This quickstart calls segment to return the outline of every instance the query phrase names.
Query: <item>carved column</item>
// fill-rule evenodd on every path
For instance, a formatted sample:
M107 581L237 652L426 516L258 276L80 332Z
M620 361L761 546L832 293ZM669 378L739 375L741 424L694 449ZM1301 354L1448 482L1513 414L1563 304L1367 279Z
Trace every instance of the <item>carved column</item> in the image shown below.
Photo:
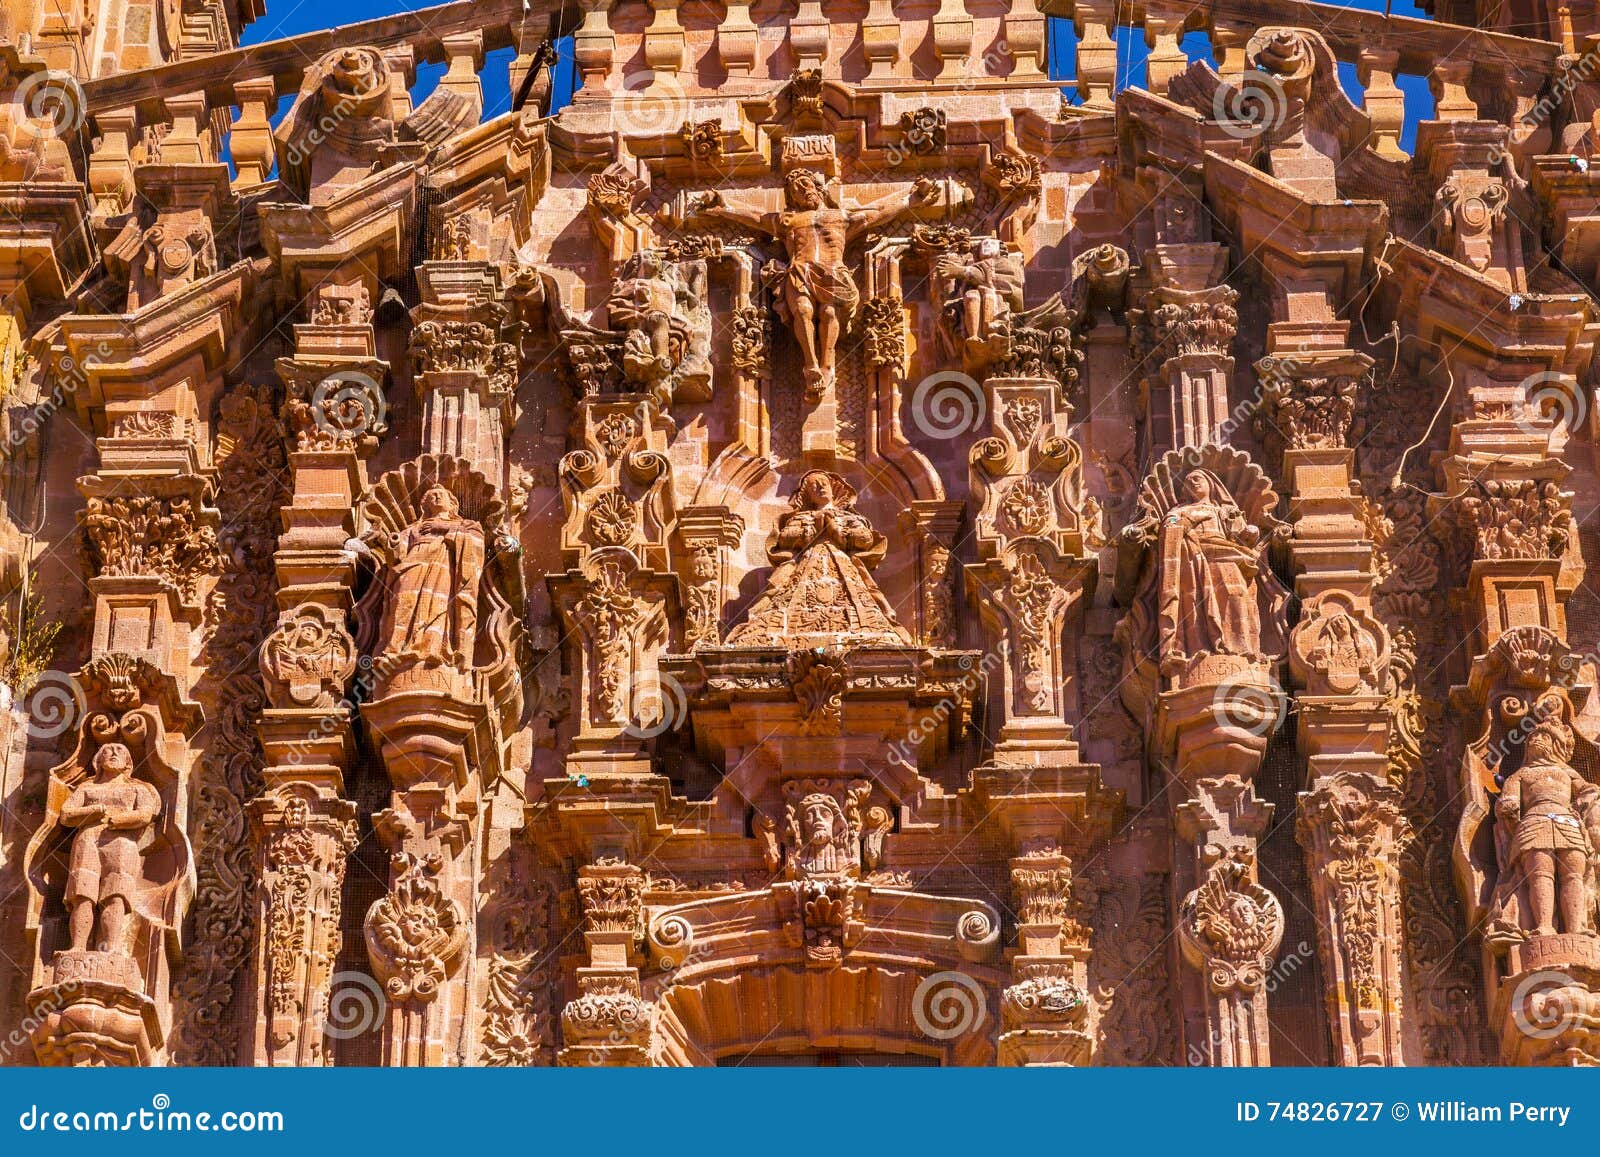
M1237 330L1237 291L1221 282L1226 267L1227 247L1212 243L1158 245L1152 255L1153 284L1143 313L1153 356L1160 364L1160 379L1167 392L1172 445L1198 446L1225 441L1225 426L1232 412L1228 391L1234 364L1229 352Z
M1287 594L1273 576L1268 553L1287 531L1275 514L1278 498L1260 467L1226 443L1232 428L1229 391L1237 293L1221 282L1227 251L1220 245L1191 241L1156 246L1144 316L1146 336L1170 401L1170 428L1162 430L1154 404L1148 435L1154 445L1171 444L1141 485L1133 523L1124 530L1117 570L1119 602L1130 608L1116 630L1124 652L1123 703L1149 730L1149 756L1172 783L1176 917L1183 957L1192 967L1182 977L1187 1052L1219 1066L1268 1064L1265 977L1283 930L1281 906L1257 881L1255 848L1273 809L1256 795L1253 780L1285 710L1277 673L1284 655ZM1185 221L1192 204L1169 206L1163 226L1175 236L1195 235Z
M1089 1030L1090 1002L1088 987L1089 927L1077 919L1080 908L1073 896L1072 861L1060 852L1045 849L1011 859L1012 890L1017 915L1018 951L1013 960L1014 982L1002 991L998 1062L1003 1065L1088 1065L1093 1060L1094 1038Z
M1056 379L991 377L985 385L992 433L973 447L970 457L971 493L979 506L973 523L980 561L966 565L967 589L996 645L999 670L985 669L1000 725L991 760L975 771L975 788L988 802L1013 852L1011 877L1018 936L1012 984L1002 992L999 1061L1007 1065L1092 1063L1094 1045L1088 989L1089 927L1072 895L1072 864L1106 838L1121 799L1102 785L1098 766L1082 763L1074 731L1083 714L1077 691L1077 640L1085 605L1092 599L1097 562L1084 548L1082 452L1070 435L1070 412ZM1012 337L1027 341L1019 326Z
M586 776L649 772L643 742L656 731L664 710L656 660L668 642L669 611L676 607L677 582L669 567L666 538L672 517L665 425L654 398L627 394L582 399L577 408L574 450L563 458L560 470L565 512L561 545L569 570L549 579L556 604L572 628L573 670L578 673L578 731L567 759L571 774ZM684 533L704 540L699 519L690 521ZM728 535L733 527L719 518L717 534Z
M685 643L688 647L719 644L722 639L722 617L729 581L729 553L739 547L744 531L744 520L724 507L688 507L679 512L677 531L689 571L684 577Z
M264 796L250 805L257 883L256 973L246 1023L255 1024L246 1061L258 1065L331 1064L324 1042L332 966L340 945L340 895L348 852L354 847L354 804L343 798L344 778L355 757L355 707L352 683L358 667L357 645L347 625L357 578L356 557L349 547L357 529L354 509L367 484L366 464L386 427L385 364L377 359L368 281L355 274L348 283L330 279L311 294L305 320L294 326L295 353L276 364L285 385L290 491L274 561L278 584L278 622L261 646L260 661L268 701L258 724L266 760Z
M640 996L639 950L644 939L643 892L647 880L641 869L625 861L610 858L580 868L577 883L584 919L584 937L589 962L577 971L578 996L564 1007L561 1018L564 1047L557 1057L562 1066L588 1065L607 1067L648 1065L654 1009Z
M341 948L340 913L346 861L357 842L354 804L337 796L337 786L320 790L309 777L278 785L249 803L250 826L258 849L257 974L253 992L260 999L246 1003L246 1015L254 1026L252 1051L255 1063L300 1066L331 1064L323 1039L333 968Z

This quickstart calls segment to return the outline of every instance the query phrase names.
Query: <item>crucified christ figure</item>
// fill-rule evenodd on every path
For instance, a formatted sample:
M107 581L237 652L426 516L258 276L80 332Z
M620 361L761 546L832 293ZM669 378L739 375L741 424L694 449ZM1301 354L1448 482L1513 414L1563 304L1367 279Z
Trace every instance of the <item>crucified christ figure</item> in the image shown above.
M694 212L751 227L783 242L789 261L778 306L794 333L802 354L806 395L811 400L821 399L834 379L838 336L859 305L859 290L844 260L846 246L863 232L906 211L933 203L939 197L939 185L929 178L919 178L907 194L892 194L856 208L842 208L829 188L827 178L815 169L795 168L785 176L785 210L777 212L762 212L728 205L716 190L701 195Z

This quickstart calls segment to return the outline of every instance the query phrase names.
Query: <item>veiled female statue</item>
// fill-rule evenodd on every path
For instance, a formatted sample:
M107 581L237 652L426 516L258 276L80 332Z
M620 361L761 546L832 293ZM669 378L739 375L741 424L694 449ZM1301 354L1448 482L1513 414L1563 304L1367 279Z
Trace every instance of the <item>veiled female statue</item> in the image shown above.
M1173 625L1173 648L1183 655L1215 654L1256 655L1261 652L1261 625L1256 583L1259 570L1259 531L1244 515L1221 480L1207 469L1193 469L1182 479L1182 494L1189 500L1168 510L1162 532L1164 618Z
M853 506L855 492L839 475L824 471L810 471L801 480L769 543L768 556L776 565L766 589L752 607L747 621L730 634L729 644L792 642L815 646L847 635L853 642L899 644L906 641L883 594L871 576L869 567L883 556L885 540Z
M485 540L480 524L461 516L459 501L453 492L441 485L433 485L420 498L420 518L401 532L395 545L396 560L387 580L388 593L381 633L383 655L416 659L426 665L443 665L466 671L472 665L478 618L479 586L485 562Z

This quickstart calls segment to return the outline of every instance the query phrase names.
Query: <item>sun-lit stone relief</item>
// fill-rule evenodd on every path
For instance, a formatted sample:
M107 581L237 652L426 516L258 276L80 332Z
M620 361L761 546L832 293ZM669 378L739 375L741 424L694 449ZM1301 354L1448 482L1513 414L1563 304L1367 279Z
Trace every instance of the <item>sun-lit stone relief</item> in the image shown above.
M1429 3L1429 21L1320 4L1210 0L1184 12L1065 1L866 6L461 0L337 27L315 43L239 45L258 0L73 4L71 18L0 0L0 472L0 1021L23 1026L4 1062L46 1065L706 1066L744 1062L985 1065L1600 1064L1600 616L1586 564L1597 506L1600 20L1587 6ZM1130 23L1148 53L1131 63L1115 30Z

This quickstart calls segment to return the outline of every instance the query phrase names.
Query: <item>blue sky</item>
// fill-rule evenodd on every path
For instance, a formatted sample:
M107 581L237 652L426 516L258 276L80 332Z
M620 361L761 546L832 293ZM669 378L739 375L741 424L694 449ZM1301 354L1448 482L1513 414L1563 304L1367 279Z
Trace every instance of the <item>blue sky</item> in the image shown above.
M246 44L281 38L327 27L331 4L323 0L268 0L267 13L246 31ZM1431 117L1434 103L1424 77L1399 76L1396 80L1406 99L1406 122L1401 145L1409 150L1417 121ZM408 10L432 6L430 2L406 2L402 0L337 0L337 10L343 22L350 23ZM511 53L509 49L493 54L483 74L487 112L491 115L510 109L506 70ZM1116 34L1123 64L1119 71L1126 82L1141 83L1147 50L1140 35L1125 27ZM1053 73L1065 79L1071 77L1075 40L1069 22L1052 19L1051 42ZM442 65L420 68L415 93L418 101L431 91L441 73ZM1190 33L1183 45L1192 59L1212 59L1205 34ZM1427 18L1412 0L1392 0L1387 9L1395 15ZM1340 65L1341 81L1358 104L1360 90L1353 65ZM1343 6L1381 11L1386 7L1384 0L1344 0ZM560 45L570 65L570 42ZM558 94L562 75L558 70Z

